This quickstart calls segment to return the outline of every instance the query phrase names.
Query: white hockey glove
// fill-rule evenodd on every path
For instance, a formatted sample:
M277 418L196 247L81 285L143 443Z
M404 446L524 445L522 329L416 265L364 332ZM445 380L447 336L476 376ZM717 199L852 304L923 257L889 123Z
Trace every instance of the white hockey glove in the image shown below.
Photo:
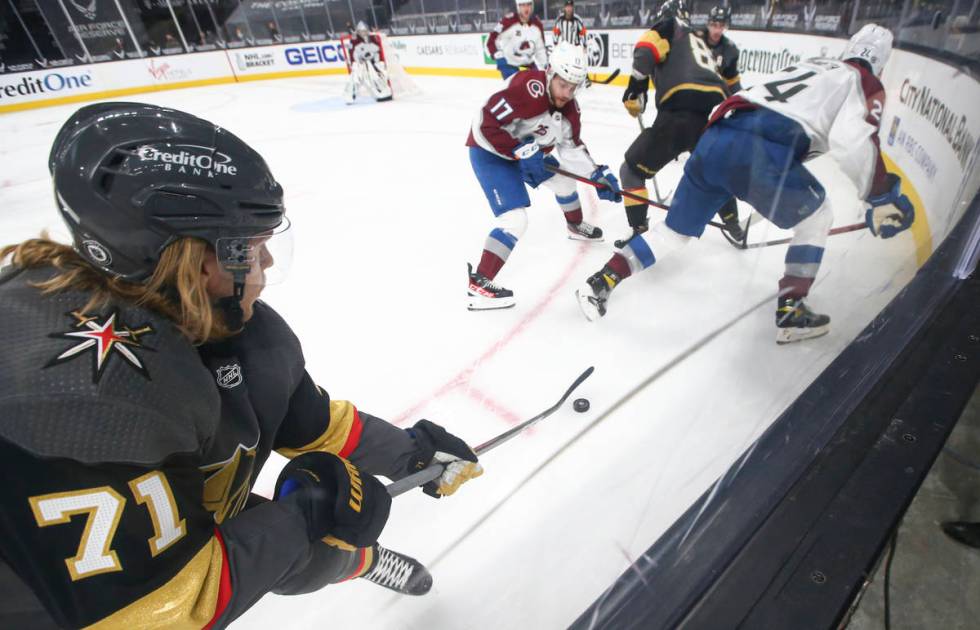
M423 419L416 423L408 432L414 437L419 449L417 455L409 464L408 474L425 468L434 462L446 465L444 471L440 477L423 486L423 492L437 498L452 495L464 482L482 475L483 470L475 453L463 440L451 434L439 425Z

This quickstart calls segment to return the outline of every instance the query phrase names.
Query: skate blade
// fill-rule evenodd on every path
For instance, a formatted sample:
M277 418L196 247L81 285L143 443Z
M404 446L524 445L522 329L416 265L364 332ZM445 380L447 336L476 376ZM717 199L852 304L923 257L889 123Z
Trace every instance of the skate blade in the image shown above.
M575 295L581 311L588 321L593 322L597 321L601 316L597 307L589 298L591 297L591 289L576 289Z
M468 303L467 307L469 311L499 310L514 307L516 303L514 298L484 298L472 295L468 297Z
M569 233L567 237L571 240L586 241L599 243L600 242L604 242L604 237L600 236L596 238L592 238L582 235L575 234Z
M777 328L776 344L783 345L809 339L823 336L829 333L829 325L825 325L811 328Z

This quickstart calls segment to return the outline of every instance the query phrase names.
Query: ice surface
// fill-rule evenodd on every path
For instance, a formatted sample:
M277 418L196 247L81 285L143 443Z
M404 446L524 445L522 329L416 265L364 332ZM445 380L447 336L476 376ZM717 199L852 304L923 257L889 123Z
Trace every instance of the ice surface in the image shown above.
M586 218L606 230L607 244L586 244L566 239L562 216L549 192L532 190L529 228L498 280L518 298L514 310L475 313L465 310L465 262L477 262L492 217L470 167L464 142L474 112L499 83L484 79L416 77L422 93L386 104L342 105L343 77L323 77L171 91L131 97L186 110L224 125L261 151L283 184L297 248L287 283L268 288L264 297L288 319L304 344L309 372L333 397L351 399L363 410L405 425L423 417L442 423L472 443L479 443L550 406L578 374L592 364L597 372L576 392L593 403L587 414L573 413L570 403L539 427L485 457L486 474L450 498L436 501L416 491L397 499L381 543L424 561L434 573L435 587L425 598L400 597L369 583L356 580L301 597L267 596L235 624L239 628L558 628L572 621L709 486L856 335L916 270L911 234L883 242L862 231L831 237L810 304L833 318L830 336L789 346L774 344L774 301L750 313L590 431L574 437L643 379L752 304L775 292L785 247L737 252L712 228L679 255L629 280L615 291L607 318L589 325L579 312L572 290L611 256L611 241L628 232L623 210L582 188ZM0 116L0 243L14 243L47 228L66 238L52 201L45 161L55 132L75 105ZM638 127L622 110L619 88L596 85L582 94L583 136L596 160L617 168ZM828 188L839 226L862 220L852 187L833 163L817 160L811 166ZM659 176L663 193L675 187L681 166L675 162ZM785 235L767 224L753 228L752 241ZM276 473L266 470L257 489L268 492Z

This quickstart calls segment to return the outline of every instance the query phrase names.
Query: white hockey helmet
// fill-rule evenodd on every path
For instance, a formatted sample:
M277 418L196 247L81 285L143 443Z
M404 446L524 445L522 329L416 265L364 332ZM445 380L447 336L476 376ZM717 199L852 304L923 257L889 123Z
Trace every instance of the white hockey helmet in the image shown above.
M365 22L359 21L355 28L355 33L362 36L367 36L369 32L369 29Z
M515 6L519 8L521 6L527 4L531 4L533 9L533 0L515 0Z
M547 73L549 84L554 74L575 85L580 85L586 81L588 72L587 56L583 47L574 45L566 41L562 41L557 44L550 55Z
M844 60L855 58L864 60L870 65L873 72L876 76L880 76L888 60L892 49L893 35L889 29L870 23L864 26L851 37L840 58Z

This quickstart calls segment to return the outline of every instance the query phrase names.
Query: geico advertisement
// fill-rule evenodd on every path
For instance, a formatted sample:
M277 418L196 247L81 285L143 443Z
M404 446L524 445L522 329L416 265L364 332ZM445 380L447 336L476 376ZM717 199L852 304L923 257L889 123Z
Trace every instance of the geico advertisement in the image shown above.
M345 52L339 40L325 42L308 42L285 45L267 46L226 51L232 70L236 76L267 73L341 68L345 67Z
M893 52L882 78L886 89L886 102L880 134L882 148L894 161L915 186L930 216L930 223L935 243L939 241L960 216L964 203L955 208L956 201L970 200L976 192L976 181L968 190L969 176L975 165L980 127L980 117L976 105L980 100L980 85L967 75L943 63L902 51ZM937 216L937 209L945 209L941 216Z
M62 97L97 90L99 86L90 67L81 68L62 68L57 70L22 73L0 77L0 105Z

